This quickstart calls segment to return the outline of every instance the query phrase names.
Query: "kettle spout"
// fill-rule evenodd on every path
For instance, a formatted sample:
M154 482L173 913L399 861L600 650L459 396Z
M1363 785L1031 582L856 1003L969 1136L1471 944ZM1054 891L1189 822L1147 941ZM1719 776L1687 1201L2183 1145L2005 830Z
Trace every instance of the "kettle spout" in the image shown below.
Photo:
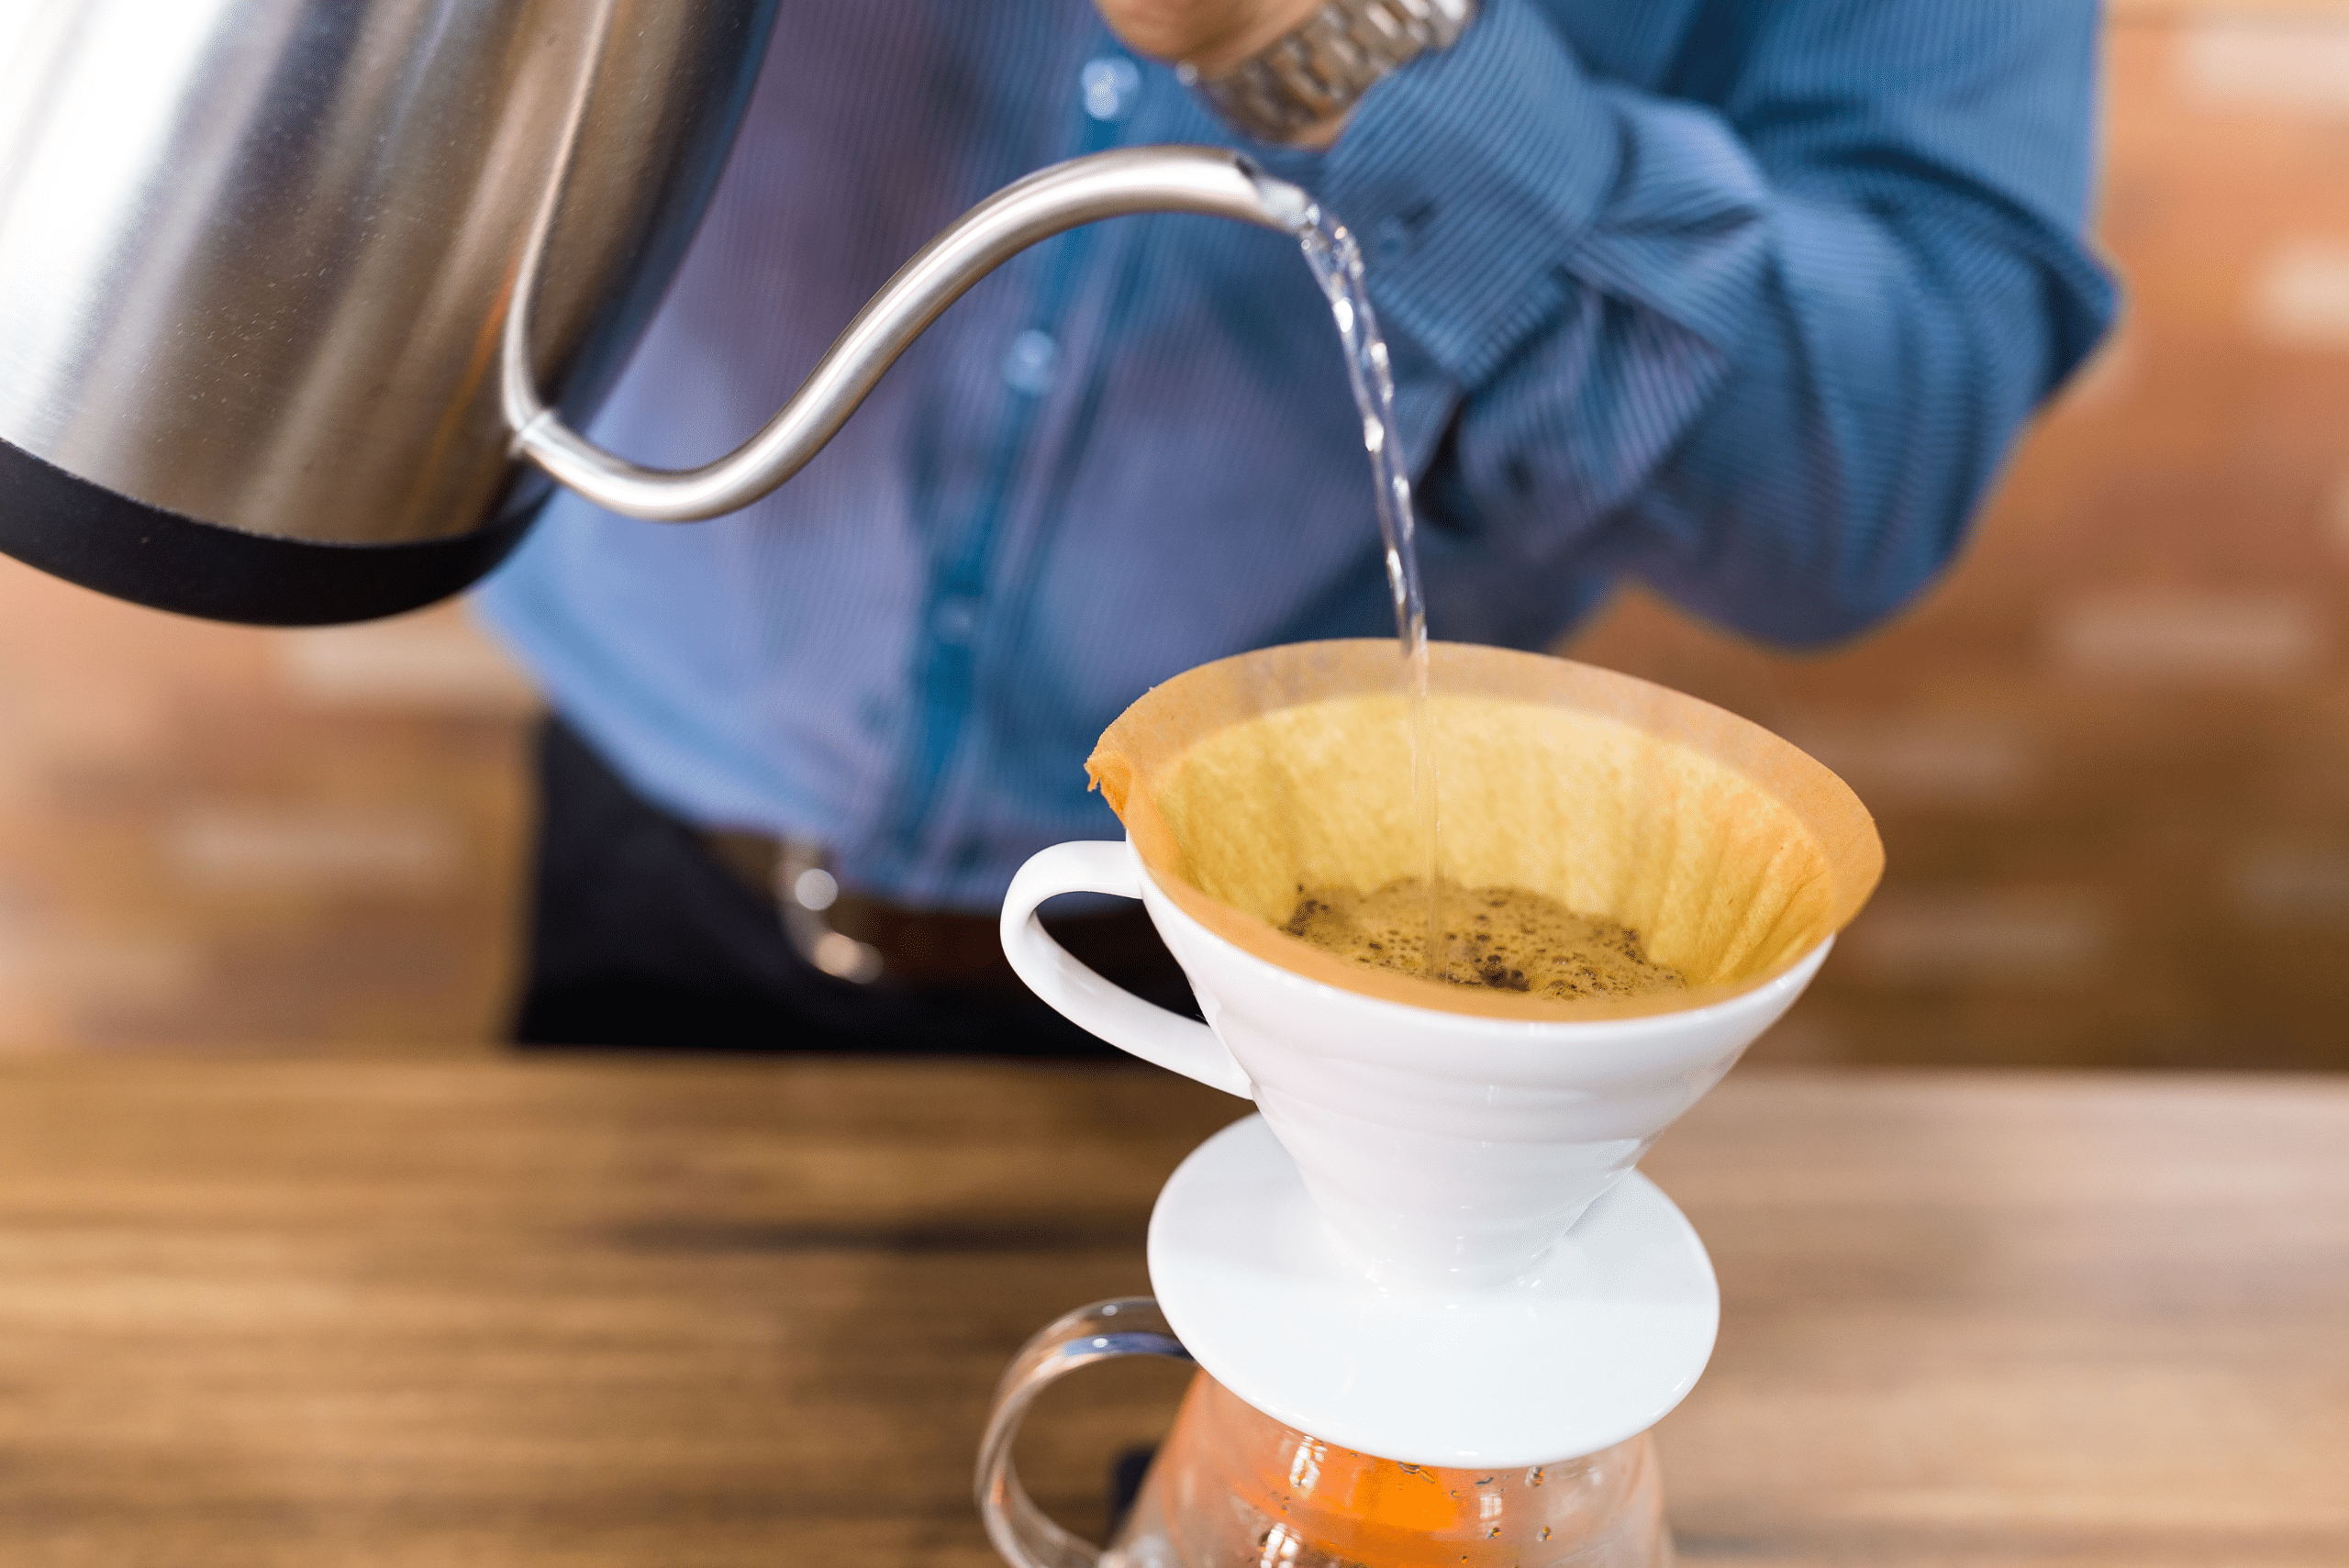
M694 470L645 469L598 448L565 426L540 396L529 368L529 298L524 293L508 317L503 344L504 401L516 454L603 508L655 522L700 520L738 509L769 493L805 465L837 432L911 341L978 280L1024 248L1080 225L1110 217L1148 212L1195 212L1224 217L1297 237L1310 228L1317 212L1309 195L1228 150L1185 145L1116 150L1054 164L1004 188L971 210L913 257L857 315L786 405L751 439L729 455Z
M1264 227L1273 228L1300 238L1312 229L1319 218L1319 209L1309 195L1300 187L1270 175L1243 156L1234 155L1238 166L1254 186L1261 216L1250 218Z

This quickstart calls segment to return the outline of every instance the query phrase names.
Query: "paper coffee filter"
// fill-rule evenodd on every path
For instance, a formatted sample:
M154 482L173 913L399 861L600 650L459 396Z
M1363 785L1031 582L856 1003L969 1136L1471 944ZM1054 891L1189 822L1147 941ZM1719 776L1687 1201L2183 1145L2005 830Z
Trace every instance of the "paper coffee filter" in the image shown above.
M1429 719L1440 775L1442 873L1454 884L1521 886L1633 928L1651 959L1681 971L1689 989L1636 1000L1560 1001L1443 984L1355 965L1283 932L1302 886L1339 884L1364 892L1424 871L1422 838L1412 794L1408 708L1394 642L1364 639L1279 646L1201 666L1150 691L1105 732L1087 767L1166 894L1212 930L1283 967L1357 992L1464 1013L1533 1019L1668 1012L1720 1000L1784 972L1857 913L1881 873L1881 848L1868 812L1833 773L1766 730L1713 706L1632 677L1538 654L1460 644L1433 647Z

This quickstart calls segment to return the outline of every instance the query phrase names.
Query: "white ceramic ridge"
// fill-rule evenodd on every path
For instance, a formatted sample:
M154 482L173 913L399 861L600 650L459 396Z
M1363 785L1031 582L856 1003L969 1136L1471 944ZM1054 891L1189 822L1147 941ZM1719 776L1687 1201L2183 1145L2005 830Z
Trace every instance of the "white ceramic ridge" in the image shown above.
M1653 1426L1690 1392L1709 1362L1719 1321L1719 1290L1701 1241L1671 1200L1636 1171L1613 1186L1527 1276L1459 1293L1372 1286L1316 1214L1293 1163L1258 1115L1219 1131L1188 1157L1165 1184L1150 1219L1148 1260L1152 1293L1184 1346L1208 1374L1263 1414L1330 1443L1405 1463L1526 1467L1597 1452Z
M1058 844L1032 857L1013 880L1001 917L1005 951L1022 981L1074 1021L1133 1054L1252 1100L1290 1157L1321 1221L1368 1277L1385 1285L1444 1293L1498 1285L1529 1273L1597 1199L1626 1175L1665 1128L1700 1098L1803 991L1833 943L1828 937L1784 975L1722 1002L1653 1016L1570 1021L1505 1020L1405 1006L1308 980L1259 958L1208 930L1163 895L1127 841ZM1077 890L1138 896L1192 984L1208 1022L1204 1027L1124 993L1069 957L1033 917L1044 898Z

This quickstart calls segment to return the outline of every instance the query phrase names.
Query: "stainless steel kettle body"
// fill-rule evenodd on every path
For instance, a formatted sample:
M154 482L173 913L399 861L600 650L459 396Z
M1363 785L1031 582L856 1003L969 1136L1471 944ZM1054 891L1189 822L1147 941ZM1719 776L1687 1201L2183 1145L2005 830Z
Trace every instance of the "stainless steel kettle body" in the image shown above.
M317 624L396 613L462 589L510 550L556 478L617 511L668 521L712 516L765 494L821 448L906 344L977 278L1025 245L1081 222L1133 210L1198 210L1292 232L1311 217L1306 197L1225 150L1126 149L1041 171L982 204L916 257L848 328L792 402L742 450L699 471L657 473L598 450L573 433L610 382L682 255L730 144L771 29L775 0L0 0L0 550L89 587L181 613L271 624Z
M561 180L534 291L532 368L565 413L584 413L605 386L681 255L725 154L764 46L774 0L0 0L0 549L85 585L169 609L230 619L303 624L387 614L447 595L487 571L518 539L547 485L512 462L499 375L500 332L550 190Z

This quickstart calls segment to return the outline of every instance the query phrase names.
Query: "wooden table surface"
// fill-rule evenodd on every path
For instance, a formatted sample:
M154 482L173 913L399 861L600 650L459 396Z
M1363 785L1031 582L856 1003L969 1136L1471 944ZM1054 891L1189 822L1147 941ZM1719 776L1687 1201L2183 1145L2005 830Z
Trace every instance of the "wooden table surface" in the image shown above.
M11 1568L537 1568L992 1562L966 1496L970 1458L994 1377L1022 1337L1067 1306L1143 1289L1142 1228L1157 1184L1237 1103L1143 1070L494 1057L327 1062L23 1059L0 1066L0 1562ZM1691 1564L2323 1565L2349 1564L2349 1083L2311 1079L1746 1074L1736 1076L1671 1134L1646 1165L1703 1231L1721 1273L1725 1321L1712 1369L1659 1436L1682 1557ZM1108 1456L1159 1429L1181 1381L1173 1368L1135 1363L1073 1380L1048 1397L1023 1463L1073 1524L1097 1524Z

